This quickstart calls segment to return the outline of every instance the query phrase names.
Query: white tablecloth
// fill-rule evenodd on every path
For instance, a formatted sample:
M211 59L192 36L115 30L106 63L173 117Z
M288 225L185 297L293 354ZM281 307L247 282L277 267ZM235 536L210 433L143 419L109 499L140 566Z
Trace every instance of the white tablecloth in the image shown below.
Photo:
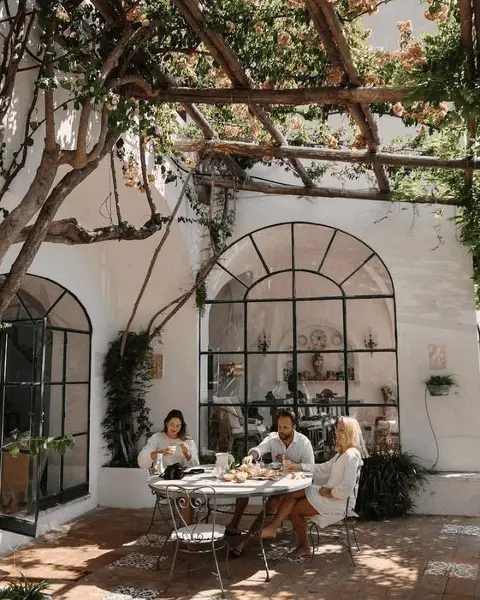
M203 474L185 476L182 480L168 480L162 479L156 476L150 477L148 483L151 488L157 491L165 490L169 486L179 485L187 490L187 491L200 486L209 486L213 488L217 497L239 498L240 497L264 497L281 495L307 488L312 483L312 475L309 473L303 473L287 474L276 480L248 480L243 483L226 482L218 479L208 470Z

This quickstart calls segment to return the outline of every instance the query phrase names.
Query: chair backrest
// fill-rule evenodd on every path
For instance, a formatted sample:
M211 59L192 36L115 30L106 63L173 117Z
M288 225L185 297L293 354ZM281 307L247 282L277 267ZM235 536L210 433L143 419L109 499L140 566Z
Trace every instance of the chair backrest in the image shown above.
M361 462L358 467L357 470L355 482L352 492L347 499L346 506L345 515L348 516L349 512L354 511L356 503L357 497L363 462Z
M175 531L178 536L179 529L182 529L181 538L185 541L194 541L211 540L214 536L216 517L216 496L215 489L210 486L200 486L187 491L182 485L173 484L166 487L166 494ZM187 523L185 519L185 513L188 511L192 516L192 523ZM200 525L203 525L201 532L197 530ZM206 522L210 518L212 522Z

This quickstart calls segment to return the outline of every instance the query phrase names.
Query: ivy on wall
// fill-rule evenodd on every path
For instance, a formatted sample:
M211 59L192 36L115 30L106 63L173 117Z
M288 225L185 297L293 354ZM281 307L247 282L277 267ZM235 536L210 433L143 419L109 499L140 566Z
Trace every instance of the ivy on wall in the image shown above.
M152 385L152 360L153 354L148 331L129 332L127 338L123 354L120 354L121 334L110 344L104 362L104 381L107 404L106 412L102 424L104 441L111 457L107 465L113 467L137 467L138 443L141 437L149 433L152 426L149 416L150 411L146 403L147 394Z

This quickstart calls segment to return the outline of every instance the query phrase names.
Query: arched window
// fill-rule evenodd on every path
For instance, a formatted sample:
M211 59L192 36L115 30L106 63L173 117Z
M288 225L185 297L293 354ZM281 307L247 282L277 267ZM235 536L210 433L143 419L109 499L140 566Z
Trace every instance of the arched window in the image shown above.
M45 278L27 275L3 316L3 321L9 325L0 335L0 397L1 401L0 422L3 448L16 438L25 435L55 437L71 434L75 440L75 447L62 456L52 450L42 451L37 458L24 453L13 459L6 452L2 452L0 528L34 536L39 510L88 494L89 421L91 344L91 324L87 313L77 298L63 287ZM0 275L0 285L5 277Z
M390 274L379 256L364 242L338 229L309 223L286 223L257 230L238 240L223 253L208 281L206 310L200 325L200 443L203 448L233 452L238 458L276 427L276 413L279 407L288 407L296 412L299 430L310 437L318 461L329 459L334 449L333 426L338 415L353 415L359 420L369 448L390 449L397 447L399 438L397 368L397 342L394 289Z

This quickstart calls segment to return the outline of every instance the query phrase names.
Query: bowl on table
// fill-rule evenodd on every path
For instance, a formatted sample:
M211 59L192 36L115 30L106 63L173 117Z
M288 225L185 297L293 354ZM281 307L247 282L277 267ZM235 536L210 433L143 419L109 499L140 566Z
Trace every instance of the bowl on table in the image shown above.
M279 462L273 462L268 465L270 469L277 470L281 470L283 467L283 463Z

